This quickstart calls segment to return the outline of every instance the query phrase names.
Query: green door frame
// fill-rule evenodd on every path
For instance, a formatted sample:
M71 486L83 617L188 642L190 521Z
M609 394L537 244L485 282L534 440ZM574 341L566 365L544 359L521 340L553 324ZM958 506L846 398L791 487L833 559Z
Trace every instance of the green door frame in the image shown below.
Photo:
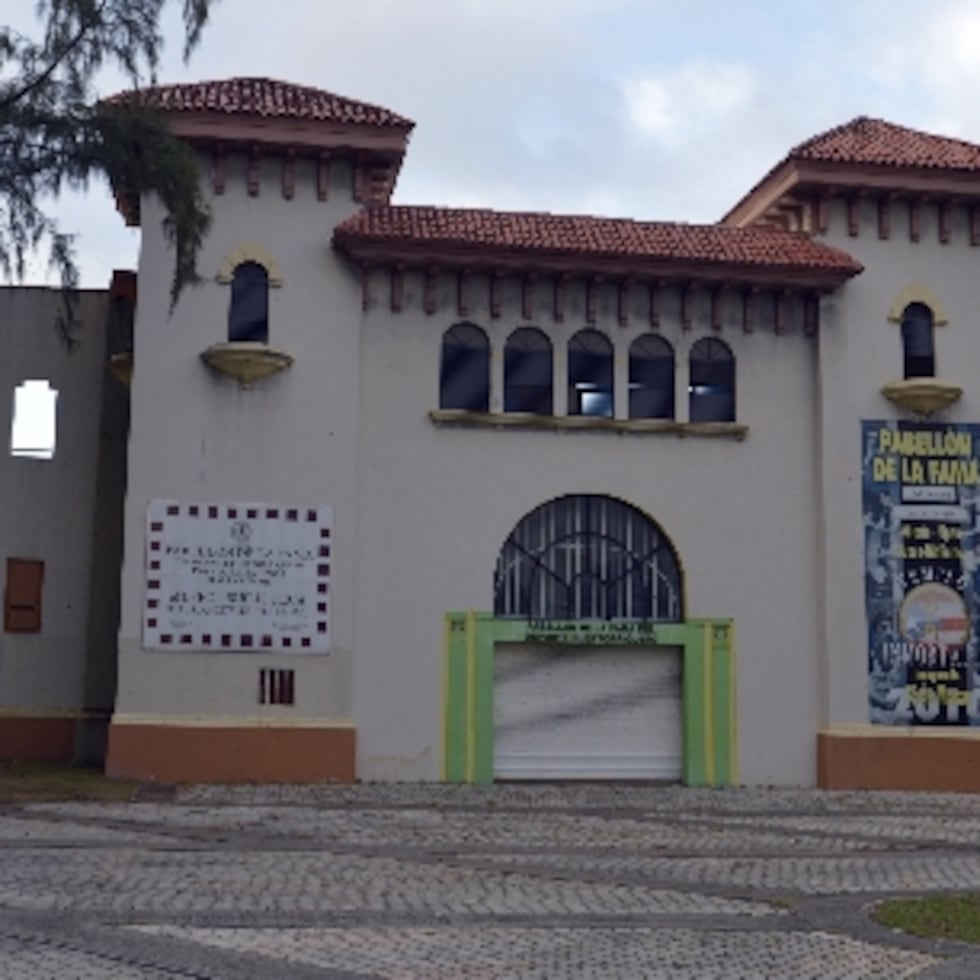
M443 781L465 783L492 783L494 778L494 648L497 643L553 643L557 645L622 646L665 646L682 648L683 782L691 786L724 786L738 783L738 760L735 691L736 674L733 620L725 619L699 619L678 623L568 621L539 623L520 620L495 618L490 612L448 612L445 617L443 683Z

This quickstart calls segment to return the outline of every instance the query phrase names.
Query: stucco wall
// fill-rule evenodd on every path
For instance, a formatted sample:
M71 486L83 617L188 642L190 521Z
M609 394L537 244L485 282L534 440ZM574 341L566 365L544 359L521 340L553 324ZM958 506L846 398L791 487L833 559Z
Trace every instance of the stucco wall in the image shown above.
M332 227L354 210L349 167L336 161L328 201L317 201L312 165L298 161L295 198L283 199L278 162L264 159L259 197L247 195L244 157L231 156L224 195L211 198L213 224L198 261L203 283L186 291L171 314L168 293L172 256L161 230L162 212L155 199L142 204L143 241L139 267L140 292L135 328L129 478L125 518L126 548L120 634L119 689L115 719L275 719L285 724L311 718L343 718L349 715L349 663L354 642L353 579L356 491L355 487L359 285L328 246ZM334 578L331 606L333 648L329 656L282 656L235 653L160 652L140 649L147 506L156 497L193 501L250 501L294 505L331 505L334 509ZM215 278L231 253L252 242L277 262L284 284L270 289L269 342L296 358L291 368L246 390L230 379L212 374L199 357L209 345L226 341L230 288ZM296 669L296 706L292 709L257 705L258 668L289 667Z
M362 329L358 475L357 648L353 668L360 776L370 779L437 778L440 753L440 681L443 614L450 609L492 609L494 562L505 539L522 516L548 499L571 492L616 495L649 513L673 540L685 568L689 617L735 617L739 655L739 724L743 780L752 783L813 783L815 776L814 734L819 724L819 666L817 588L817 481L813 452L815 341L803 335L797 316L784 336L761 322L750 336L742 332L735 296L727 307L722 337L732 348L738 361L738 419L751 427L745 441L589 432L434 427L427 414L438 406L440 334L458 320L452 279L440 282L440 309L432 316L421 312L421 277L406 276L403 313L389 312L387 278L376 275ZM706 296L697 295L692 330L682 331L675 292L664 299L661 332L678 352L678 419L687 418L686 355L695 339L711 335ZM497 380L505 337L522 322L516 280L506 283L500 319L490 318L485 281L473 277L468 319L489 332ZM599 297L597 325L616 345L617 386L625 387L627 347L648 328L641 290L637 290L630 327L617 326L613 289ZM540 284L531 321L549 334L558 349L585 323L583 288L569 285L564 323L553 322L550 284Z
M888 312L907 284L918 281L931 289L944 307L950 322L935 329L936 375L963 387L961 401L934 417L936 421L977 422L980 417L980 386L976 380L979 363L976 336L976 269L980 251L970 245L966 208L953 207L950 242L939 242L937 208L921 204L919 241L910 241L907 204L898 201L892 206L890 239L879 240L876 203L868 199L861 204L859 236L849 236L845 204L834 201L826 241L847 250L865 265L865 272L823 303L823 322L820 334L820 467L824 501L822 538L824 543L827 722L833 726L869 724L867 646L865 613L860 420L908 418L879 392L883 383L903 377L901 327L887 319Z

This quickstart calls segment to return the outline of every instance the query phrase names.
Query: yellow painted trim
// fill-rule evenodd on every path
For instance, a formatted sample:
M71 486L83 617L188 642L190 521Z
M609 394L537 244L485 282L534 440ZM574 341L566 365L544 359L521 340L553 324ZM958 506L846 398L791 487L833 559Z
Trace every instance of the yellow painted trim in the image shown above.
M944 307L933 290L929 287L920 282L913 281L906 284L897 295L888 313L888 320L900 325L905 308L912 303L921 303L932 309L934 326L945 325L948 321L948 316Z
M437 426L453 426L473 428L514 428L598 432L602 431L638 435L670 435L678 437L711 438L725 438L743 441L749 433L748 425L735 422L685 422L673 420L645 419L621 419L592 416L560 416L525 413L499 412L485 413L454 409L434 409L429 412L430 421Z
M729 714L730 720L729 746L731 754L730 767L730 783L737 786L740 782L739 760L740 756L738 737L737 710L737 650L734 620L729 627L729 673L730 681L729 688L730 710Z
M449 709L449 682L450 660L450 618L444 615L443 639L442 676L441 680L442 734L442 756L440 768L442 782L448 782L448 753L447 748Z
M703 704L705 731L705 774L708 785L713 786L715 782L715 748L713 706L713 631L710 623L706 623L702 626L703 634L704 665L703 674Z
M228 255L216 276L216 281L223 284L228 284L232 281L235 268L242 263L250 261L258 263L266 269L270 287L280 287L284 284L282 274L277 262L267 250L257 243L251 241L242 244Z
M87 712L80 709L51 709L28 707L0 707L0 719L45 719L49 720L82 719L93 717L108 717L110 712Z
M980 740L980 731L963 727L953 726L946 727L863 725L856 724L850 725L843 724L820 729L819 734L832 737L893 739L898 738L923 739L944 739L953 738L965 740Z
M466 756L466 783L475 783L476 753L476 627L474 613L467 613L467 637L466 646L467 708L466 729L467 733Z
M219 716L126 713L115 713L111 719L113 726L164 726L176 728L302 728L353 729L357 726L349 719L339 719L302 717L298 718L270 714L241 716L237 715Z

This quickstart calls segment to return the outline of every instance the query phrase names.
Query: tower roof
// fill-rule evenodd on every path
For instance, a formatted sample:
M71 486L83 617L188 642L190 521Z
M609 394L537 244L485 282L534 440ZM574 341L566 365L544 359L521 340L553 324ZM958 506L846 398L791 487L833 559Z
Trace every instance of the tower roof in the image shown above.
M933 134L866 116L860 116L799 143L749 191L722 219L724 223L743 225L765 220L767 213L803 193L869 190L901 195L941 195L980 199L980 145L956 138Z
M330 122L347 124L411 129L414 125L412 121L383 107L355 100L324 90L263 77L235 77L230 79L153 86L119 93L104 100L110 104L130 104L137 102L152 105L167 112L180 113L204 113L222 116L238 116Z

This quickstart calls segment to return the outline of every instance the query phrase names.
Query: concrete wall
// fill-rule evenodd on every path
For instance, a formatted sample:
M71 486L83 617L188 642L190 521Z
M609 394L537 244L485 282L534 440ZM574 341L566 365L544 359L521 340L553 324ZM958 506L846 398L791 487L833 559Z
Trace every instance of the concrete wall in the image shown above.
M493 568L502 543L519 520L540 503L566 493L594 493L618 496L652 515L675 543L686 573L688 617L735 617L739 655L739 722L743 779L750 783L809 784L816 778L814 734L820 723L817 554L818 482L814 453L816 341L803 335L797 314L783 336L762 322L750 336L742 332L735 296L727 307L722 335L737 357L737 416L751 428L745 441L605 432L451 428L433 426L427 413L438 406L440 341L442 332L458 320L452 279L440 281L440 309L430 317L421 311L421 277L406 275L403 313L390 313L386 276L372 278L371 302L362 324L358 486L359 520L356 600L357 648L353 668L360 776L369 779L437 779L440 754L440 683L443 613L450 609L493 609ZM692 330L681 329L676 293L664 299L661 332L678 353L678 419L687 418L687 353L696 339L711 335L706 294L697 294ZM518 282L506 280L500 319L490 318L485 281L473 277L468 319L489 332L498 382L504 340L521 323ZM530 322L546 330L556 346L556 387L564 384L564 344L585 322L584 287L569 285L564 322L553 322L550 284L541 283ZM637 291L630 327L617 326L613 290L599 297L597 327L615 342L618 389L625 390L628 345L649 328L641 289Z
M107 294L83 290L77 304L78 325L66 335L57 324L63 298L57 290L38 288L4 288L0 290L0 468L0 579L5 575L8 556L45 561L41 632L36 634L0 634L0 717L33 716L76 718L95 701L107 708L112 699L114 646L92 666L86 668L97 483L104 395L115 382L108 377L106 351ZM46 379L58 391L56 449L53 459L14 458L10 452L14 388L26 379ZM4 744L0 728L0 754L19 754L17 744ZM110 572L105 585L110 593L118 586ZM104 557L111 564L111 546Z

